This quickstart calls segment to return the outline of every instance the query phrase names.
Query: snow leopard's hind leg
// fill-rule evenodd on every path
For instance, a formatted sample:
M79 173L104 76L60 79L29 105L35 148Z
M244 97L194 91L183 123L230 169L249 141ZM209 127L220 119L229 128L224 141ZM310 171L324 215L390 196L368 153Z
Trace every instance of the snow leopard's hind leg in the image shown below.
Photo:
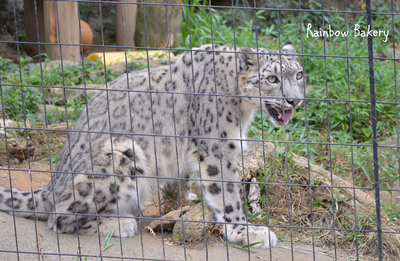
M50 215L48 222L48 226L61 233L72 233L77 232L81 234L92 234L98 232L106 235L113 229L115 237L130 237L136 234L138 230L138 225L135 216L139 215L142 208L140 187L146 185L137 182L138 176L146 175L146 162L143 151L140 148L133 140L127 137L122 136L118 137L114 137L111 142L109 139L93 147L93 172L91 166L89 156L85 156L81 159L86 162L89 169L85 170L83 174L78 174L72 183L61 191L56 191L57 201L55 208L55 214ZM76 172L82 172L79 168Z

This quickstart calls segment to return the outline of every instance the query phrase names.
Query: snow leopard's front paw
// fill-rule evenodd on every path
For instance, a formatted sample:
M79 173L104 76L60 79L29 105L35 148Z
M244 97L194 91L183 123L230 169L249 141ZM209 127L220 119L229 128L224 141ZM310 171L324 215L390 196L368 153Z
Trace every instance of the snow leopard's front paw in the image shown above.
M271 231L266 227L258 226L253 226L250 224L249 226L239 225L228 225L227 228L228 240L242 246L249 245L253 247L262 248L268 248L276 246L277 242L277 238L275 233Z
M125 238L127 237L131 237L137 234L138 230L137 220L132 217L128 217L130 218L107 218L103 219L101 224L100 225L100 231L103 235L107 235L110 231L114 231L114 232L112 236L115 237L121 237Z

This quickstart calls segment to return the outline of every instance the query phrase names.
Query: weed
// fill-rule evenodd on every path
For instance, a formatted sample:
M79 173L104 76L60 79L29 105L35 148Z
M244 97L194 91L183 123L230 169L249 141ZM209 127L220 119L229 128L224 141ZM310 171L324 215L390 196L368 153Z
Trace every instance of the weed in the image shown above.
M101 254L99 256L103 256L109 249L119 244L117 243L110 244L112 236L113 236L114 232L114 230L110 230L106 236L104 241L103 246L101 249ZM78 258L78 257L73 258L72 260L82 260L83 257L85 261L90 257L82 255L82 257ZM97 256L96 260L100 260L99 259Z

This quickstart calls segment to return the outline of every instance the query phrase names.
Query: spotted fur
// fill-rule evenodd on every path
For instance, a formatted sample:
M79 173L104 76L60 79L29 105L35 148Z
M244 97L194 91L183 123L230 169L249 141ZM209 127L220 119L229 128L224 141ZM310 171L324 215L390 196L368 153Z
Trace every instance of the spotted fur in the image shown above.
M300 106L304 85L303 69L297 61L293 44L287 43L280 52L276 50L241 48L237 52L232 48L208 45L186 52L178 58L174 65L147 69L122 75L95 95L77 121L73 130L69 134L50 184L31 193L0 187L0 211L13 211L18 216L33 218L37 214L39 219L46 220L49 227L61 233L107 233L111 228L117 232L113 236L129 237L137 233L138 226L135 218L142 214L144 200L148 199L154 191L172 180L162 178L190 178L201 179L204 200L213 211L218 222L226 222L226 239L242 245L259 242L258 247L271 247L277 243L276 235L265 226L249 225L243 212L237 183L238 179L237 157L248 127L252 120L254 111L261 108L270 114L272 123L277 126L284 126L290 119L293 108Z

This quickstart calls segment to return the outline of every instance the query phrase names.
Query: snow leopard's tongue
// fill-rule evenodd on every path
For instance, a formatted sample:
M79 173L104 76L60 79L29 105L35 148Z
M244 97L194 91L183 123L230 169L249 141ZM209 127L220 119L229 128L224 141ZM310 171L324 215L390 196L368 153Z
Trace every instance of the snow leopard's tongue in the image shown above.
M286 110L283 112L283 110L279 109L277 109L277 111L279 114L281 119L284 119L285 122L288 122L291 118L293 113L292 109Z

